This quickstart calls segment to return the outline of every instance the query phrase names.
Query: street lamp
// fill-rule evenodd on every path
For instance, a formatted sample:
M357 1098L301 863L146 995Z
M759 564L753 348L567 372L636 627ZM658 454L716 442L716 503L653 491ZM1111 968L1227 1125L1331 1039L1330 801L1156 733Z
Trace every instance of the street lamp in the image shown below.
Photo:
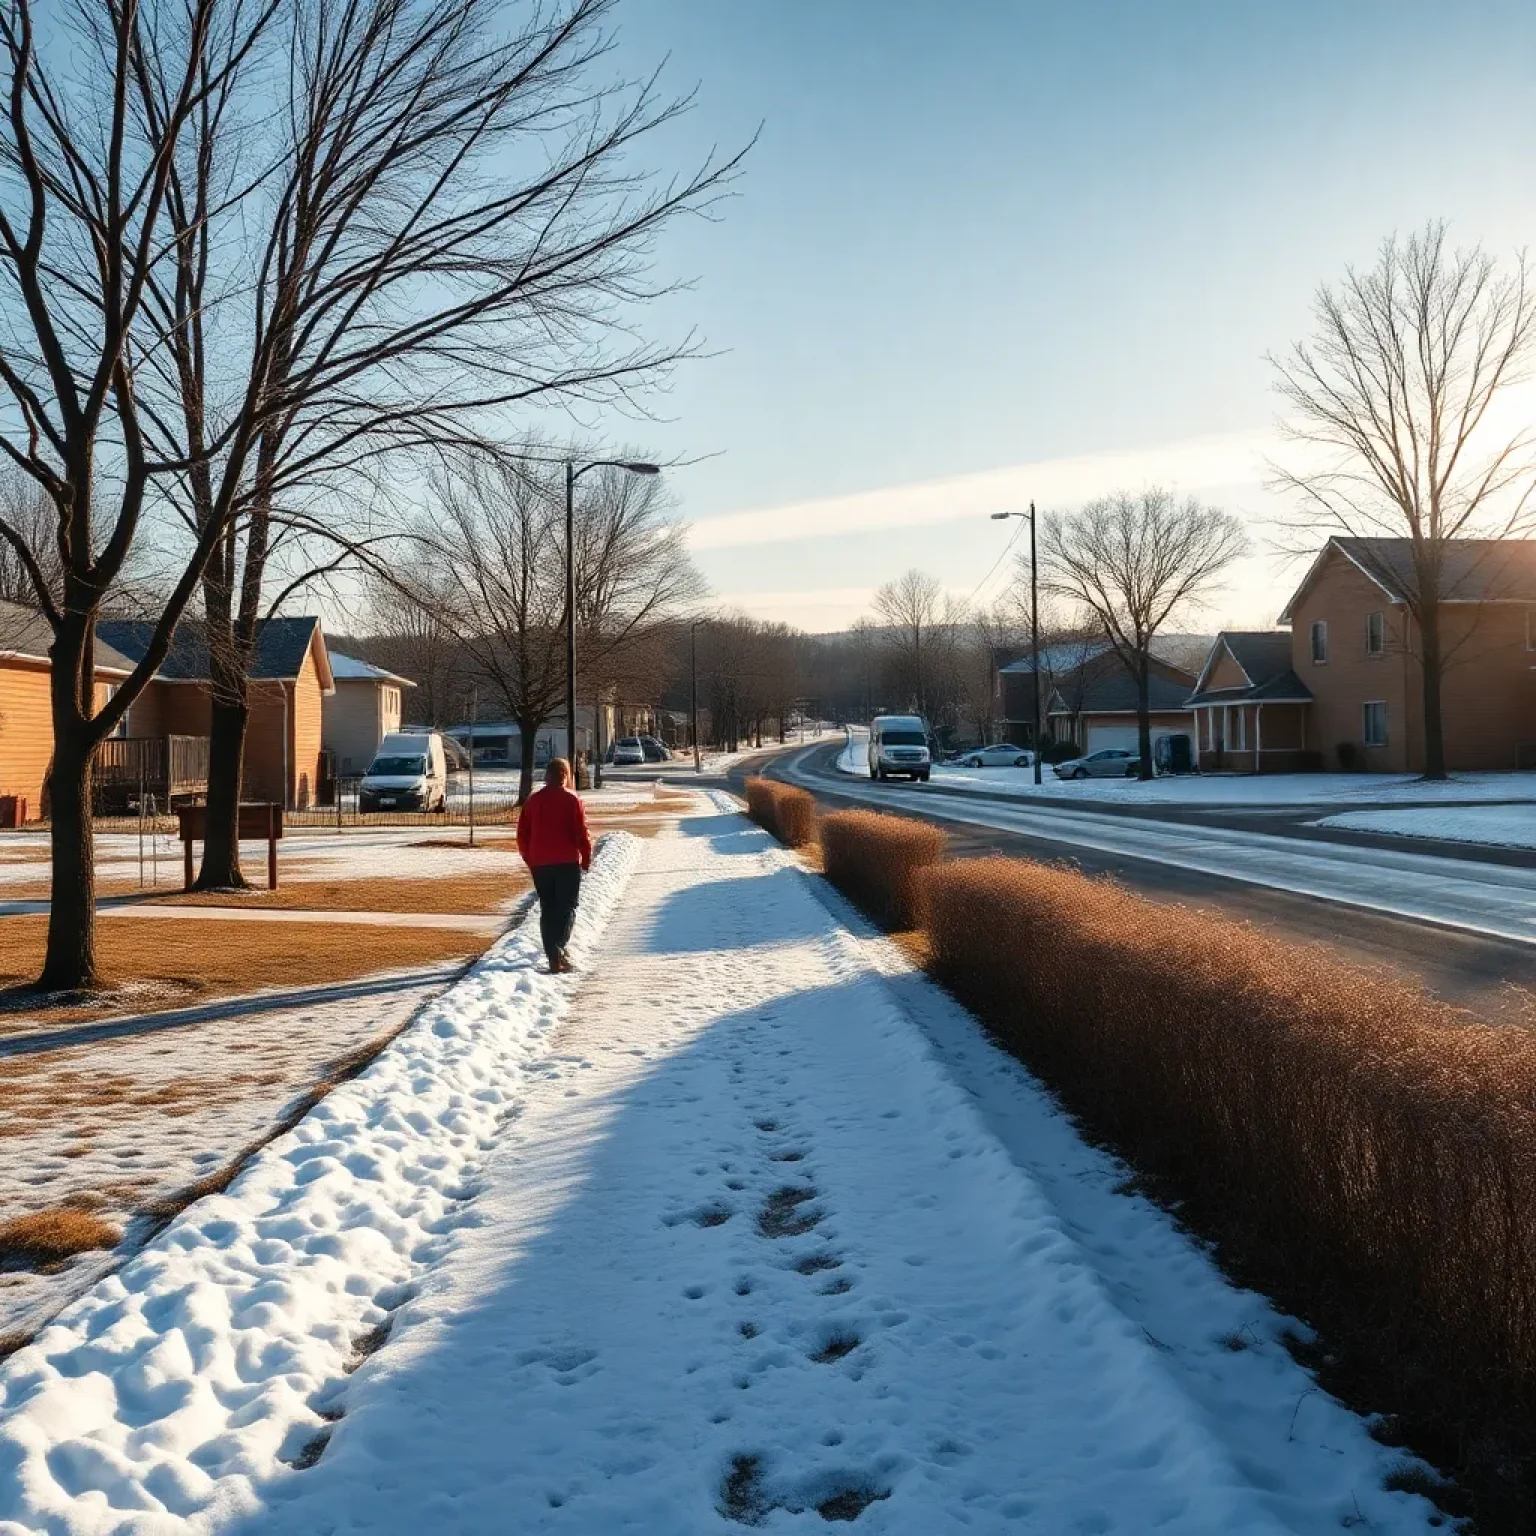
M1041 763L1041 711L1036 540L1036 514L1034 502L1030 501L1028 513L1007 511L991 514L992 520L1027 519L1029 524L1030 544L1031 640L1033 709L1032 728L1033 781L1037 787L1042 784Z
M607 467L617 468L633 474L651 476L660 474L660 467L656 464L637 461L602 460L579 464L567 459L565 466L566 604L566 678L567 750L574 783L576 767L575 682L576 676L574 540L574 483L589 470ZM594 699L594 728L602 700Z
M693 745L694 762L696 775L702 773L698 725L697 647L697 628L703 620L694 618L690 626L691 673L691 730Z

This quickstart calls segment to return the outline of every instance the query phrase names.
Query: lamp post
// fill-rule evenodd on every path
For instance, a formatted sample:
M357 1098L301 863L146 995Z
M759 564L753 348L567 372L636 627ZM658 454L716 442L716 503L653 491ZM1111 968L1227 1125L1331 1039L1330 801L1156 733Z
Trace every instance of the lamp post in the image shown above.
M575 783L576 761L575 684L576 678L575 621L574 522L574 483L589 470L608 467L619 468L633 474L651 476L661 473L656 464L634 461L602 460L579 464L567 459L565 467L566 603L566 676L565 698L567 721L567 753ZM595 704L594 725L600 700Z
M690 626L691 673L691 729L695 770L696 775L702 773L698 725L697 635L697 627L702 620L694 619Z
M1036 516L1035 503L1030 501L1028 513L1007 511L991 514L992 520L1006 520L1012 518L1027 518L1029 524L1030 544L1030 605L1033 712L1032 721L1032 746L1033 780L1036 787L1042 783L1041 760L1041 705L1038 612L1038 591L1036 545Z

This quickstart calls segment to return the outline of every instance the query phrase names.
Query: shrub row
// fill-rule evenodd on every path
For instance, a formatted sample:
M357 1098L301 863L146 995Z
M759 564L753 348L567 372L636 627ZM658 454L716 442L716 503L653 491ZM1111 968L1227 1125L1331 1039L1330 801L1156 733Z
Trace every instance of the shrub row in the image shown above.
M921 875L943 857L947 840L942 830L919 820L867 811L841 811L823 818L820 829L824 873L836 886L885 926L902 931L916 927L921 919Z
M1109 882L1017 859L989 858L924 870L921 903L934 972L1101 1137L1161 1183L1196 1229L1217 1242L1230 1265L1326 1330L1330 1348L1433 1442L1435 1451L1467 1465L1529 1455L1523 1430L1536 1406L1536 1038L1526 1029L1488 1027L1415 987L1361 972L1313 947L1267 936L1249 926L1139 898Z
M761 777L749 777L745 783L745 795L749 817L789 847L800 847L815 842L817 834L815 799L807 791Z

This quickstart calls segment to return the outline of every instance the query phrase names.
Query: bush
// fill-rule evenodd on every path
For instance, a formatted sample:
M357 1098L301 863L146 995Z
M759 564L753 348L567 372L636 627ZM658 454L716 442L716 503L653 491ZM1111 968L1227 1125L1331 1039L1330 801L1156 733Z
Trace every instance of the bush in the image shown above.
M899 932L918 925L918 874L943 856L947 842L945 834L933 825L915 819L866 811L841 811L823 818L820 828L824 873L840 889L881 924Z
M1227 1265L1327 1331L1329 1348L1443 1450L1477 1444L1509 1452L1511 1426L1528 1424L1536 1403L1536 1034L1484 1025L1416 988L1355 970L1317 950L1204 914L1135 897L1111 883L1020 860L996 858L948 864L923 872L923 907L934 972L1061 1095L1070 1110L1165 1188L1194 1227L1219 1245Z
M814 797L807 791L760 777L746 779L745 792L748 813L751 818L788 846L797 848L815 842L817 821Z
M1042 763L1054 764L1071 760L1081 755L1081 749L1073 741L1047 741L1041 752Z
M1353 742L1347 741L1337 744L1336 751L1340 769L1346 773L1355 771L1359 765L1359 755L1356 746Z

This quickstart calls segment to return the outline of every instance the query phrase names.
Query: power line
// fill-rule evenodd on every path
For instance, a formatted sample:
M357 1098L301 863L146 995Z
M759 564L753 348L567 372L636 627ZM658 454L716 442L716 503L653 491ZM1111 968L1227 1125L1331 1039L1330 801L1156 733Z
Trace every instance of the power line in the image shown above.
M1015 530L992 566L964 602L963 606L968 609L976 596L993 576L1012 549L1026 525L1026 521L1021 519L1016 521Z

